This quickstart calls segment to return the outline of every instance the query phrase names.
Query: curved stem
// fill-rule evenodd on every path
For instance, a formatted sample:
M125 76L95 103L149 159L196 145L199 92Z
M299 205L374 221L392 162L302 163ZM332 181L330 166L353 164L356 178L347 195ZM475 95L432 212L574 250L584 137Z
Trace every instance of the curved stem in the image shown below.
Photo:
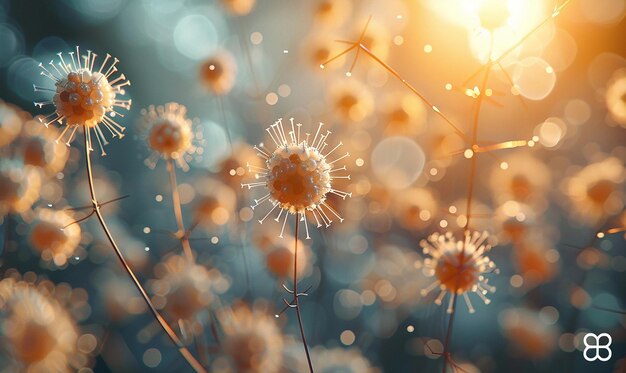
M172 197L172 202L178 230L177 232L177 236L181 241L184 253L189 262L194 262L194 256L189 241L188 234L185 228L182 213L180 198L175 169L174 160L172 159L166 161L167 169L169 175L169 179L171 187Z
M87 176L92 203L95 214L110 244L123 267L142 296L153 316L168 336L177 347L180 353L195 372L202 373L206 373L206 371L177 336L173 330L161 315L155 307L138 279L130 267L108 228L105 220L101 213L99 204L96 195L92 172L92 168L90 154L92 150L89 137L89 128L84 128L85 154L87 172Z
M298 244L299 226L298 215L296 212L295 217L295 226L294 261L294 270L293 274L294 290L293 288L294 296L295 308L297 316L299 327L301 333L303 345L306 354L308 366L311 373L314 372L312 364L306 339L301 316L299 304L299 296L297 286L297 262Z

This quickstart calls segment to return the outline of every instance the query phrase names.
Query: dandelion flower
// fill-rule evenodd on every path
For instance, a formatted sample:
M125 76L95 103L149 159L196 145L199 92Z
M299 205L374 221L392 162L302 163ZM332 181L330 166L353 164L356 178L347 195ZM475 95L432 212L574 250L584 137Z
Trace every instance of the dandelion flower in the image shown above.
M54 291L56 287L48 282L42 283L38 286L29 282L16 280L10 276L0 281L0 326L3 331L3 347L0 357L6 371L37 372L60 372L77 371L88 363L88 359L84 351L79 345L80 334L75 321L68 311L55 297ZM7 359L1 356L8 353Z
M286 132L281 118L266 129L275 146L275 150L270 150L262 144L254 148L265 162L264 167L248 165L250 173L254 171L256 179L263 180L241 185L250 189L256 187L264 187L268 193L254 202L253 209L265 202L271 203L272 209L258 222L262 223L277 207L281 210L275 220L279 222L284 211L284 219L281 232L279 236L283 236L284 228L289 214L298 214L306 229L306 238L310 239L307 222L307 214L311 215L317 224L318 228L324 225L329 228L334 219L345 220L326 202L327 194L334 194L344 199L352 194L333 188L333 181L339 179L349 179L350 175L338 176L336 172L346 171L346 166L336 167L336 163L347 157L349 152L331 161L327 158L342 146L341 142L330 150L326 150L328 145L327 140L332 131L322 132L323 123L320 123L312 140L310 133L301 134L301 123L296 123L290 118L291 128L290 132Z
M34 102L36 106L41 107L54 104L55 112L39 119L47 126L54 122L60 123L63 129L57 140L62 140L69 146L78 128L82 126L87 133L88 142L87 149L92 150L91 133L92 129L103 155L107 155L103 148L108 142L102 127L106 128L112 137L122 138L125 128L116 122L114 117L123 115L118 112L117 108L128 110L131 106L131 100L119 100L118 95L125 95L124 87L130 85L124 74L114 77L118 70L116 66L119 60L113 57L113 63L107 64L112 57L108 53L99 68L95 66L97 55L91 51L81 55L78 45L75 52L69 52L69 59L65 60L62 53L58 53L59 62L50 61L47 68L43 63L38 64L42 70L41 74L55 83L55 89L34 86L35 91L52 92L54 95L51 101Z
M221 372L269 373L278 372L282 364L283 337L277 325L274 317L261 307L255 307L251 309L247 304L238 303L231 308L223 308L217 313L217 318L224 333L221 343L223 350L227 357L225 367L221 369L216 366L212 371ZM221 362L218 358L216 365Z
M42 259L46 261L52 261L58 266L63 266L74 253L80 243L81 237L81 229L79 224L73 224L75 220L67 210L54 210L45 208L37 209L36 215L37 217L33 224L29 237L32 245L41 255Z
M184 170L189 170L188 162L191 158L199 149L197 145L197 140L201 138L201 133L194 130L192 120L186 117L187 110L186 107L177 103L169 103L163 106L152 106L142 110L142 118L139 124L139 129L145 138L153 153L146 159L146 163L149 167L154 168L159 157L169 160L173 160Z
M624 182L626 175L622 161L614 157L609 157L585 167L577 173L566 183L567 191L573 206L574 213L582 220L590 224L595 224L608 215L618 214L624 207L623 195L619 186Z
M421 244L424 254L429 256L424 262L424 273L428 276L437 278L433 283L421 291L421 295L426 295L439 287L440 292L435 301L437 305L441 304L444 297L447 293L451 294L462 295L470 312L475 312L468 295L469 291L476 294L487 304L491 301L485 296L488 292L495 292L495 287L489 285L485 275L496 271L495 263L485 255L492 247L486 242L489 236L487 232L479 233L480 232L466 233L464 241L457 241L450 231L444 235L437 233L430 235L427 240L422 240ZM446 312L452 313L455 309L452 295Z

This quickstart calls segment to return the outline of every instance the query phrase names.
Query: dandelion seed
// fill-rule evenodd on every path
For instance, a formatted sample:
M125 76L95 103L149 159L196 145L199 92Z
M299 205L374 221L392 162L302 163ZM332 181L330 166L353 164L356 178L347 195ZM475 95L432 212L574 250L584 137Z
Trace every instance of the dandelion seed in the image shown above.
M186 107L177 103L169 103L163 106L152 106L142 110L142 118L139 124L139 129L153 153L144 161L150 168L154 168L159 158L161 157L168 161L172 160L176 162L180 168L186 171L189 168L188 163L197 152L199 148L199 139L201 139L201 131L194 129L194 122L186 117L187 110Z
M424 273L430 277L434 276L436 280L420 292L423 296L438 288L440 292L434 303L440 306L446 294L462 295L471 314L475 311L468 296L470 292L479 296L487 304L491 301L485 296L489 292L495 292L495 287L490 286L484 275L497 271L495 264L485 254L492 248L487 242L488 232L482 232L466 233L464 241L457 241L450 232L443 235L434 232L427 240L422 240L420 244L423 249L424 254L429 256L424 262ZM451 295L447 310L448 314L454 312L454 298Z
M323 132L323 123L320 123L314 135L302 132L300 123L295 123L292 117L289 122L291 130L286 133L284 124L281 118L265 130L276 147L273 151L262 145L256 148L259 157L265 161L264 167L248 165L249 171L255 174L255 178L260 181L241 184L245 188L263 187L268 191L263 197L254 200L253 209L266 202L270 204L271 210L258 222L262 223L278 207L279 213L275 220L279 222L283 218L283 228L280 235L282 237L288 214L299 214L300 221L304 221L307 234L305 238L309 239L307 220L307 214L312 217L318 227L331 225L334 219L344 220L326 201L328 193L334 194L343 199L351 196L352 194L333 188L333 180L350 179L349 175L341 175L346 167L337 167L337 163L349 156L349 153L337 155L342 143L330 148L327 141L332 131ZM328 160L330 156L334 157L333 161Z
M109 144L101 127L105 128L112 137L123 138L125 129L113 118L117 116L124 117L116 108L130 110L132 100L121 100L116 97L125 94L124 87L130 85L124 74L113 77L118 71L117 64L119 60L115 57L110 64L111 55L107 54L99 68L95 66L97 55L91 51L81 55L80 47L76 46L76 52L69 52L69 57L64 57L62 53L58 53L59 60L56 64L51 60L48 67L42 63L38 64L42 70L41 74L55 83L55 90L42 87L34 86L35 91L55 92L51 101L34 102L36 106L41 108L48 105L54 105L55 112L45 117L41 117L40 121L47 126L56 121L64 128L56 141L62 141L69 146L73 139L78 128L82 126L87 133L88 150L93 150L91 136L92 129L103 155L107 155L103 146Z

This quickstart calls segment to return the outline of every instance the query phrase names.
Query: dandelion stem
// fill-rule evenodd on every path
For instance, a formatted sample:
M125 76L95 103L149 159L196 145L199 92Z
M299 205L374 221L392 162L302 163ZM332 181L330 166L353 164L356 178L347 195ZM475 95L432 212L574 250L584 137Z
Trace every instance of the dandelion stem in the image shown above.
M480 94L477 99L473 117L471 137L472 144L472 149L477 148L478 131L480 112L492 64L487 64L484 76L480 88ZM465 237L469 234L469 228L472 204L474 192L477 163L477 152L470 158L470 167L468 187L468 192L466 208L466 220L463 231ZM457 277L457 283L455 291L452 297L452 312L448 324L443 354L444 360L442 372L446 373L448 363L449 347L451 343L453 329L456 311L456 306L458 295L456 291L459 287L460 277ZM488 57L489 62L491 59L493 48L493 35L491 35ZM460 261L463 262L465 251L465 238Z
M90 150L88 135L87 129L84 133L86 166L88 183L93 207L101 227L120 262L130 278L142 296L152 314L168 336L177 347L180 353L196 373L206 373L206 371L181 341L169 325L156 309L140 282L130 267L112 235L100 210L100 205L97 200L93 177L90 154L92 150Z
M166 162L171 187L173 207L178 229L177 235L181 241L184 253L189 262L194 262L194 256L189 241L188 232L186 231L182 215L182 211L175 169L174 160L172 159Z
M308 366L311 373L314 372L311 360L303 326L301 316L299 304L299 296L297 286L297 262L298 244L299 226L298 215L296 212L295 217L295 229L294 252L294 272L293 277L294 287L293 291L295 299L295 308L298 320L299 328L301 333L303 345L306 354Z

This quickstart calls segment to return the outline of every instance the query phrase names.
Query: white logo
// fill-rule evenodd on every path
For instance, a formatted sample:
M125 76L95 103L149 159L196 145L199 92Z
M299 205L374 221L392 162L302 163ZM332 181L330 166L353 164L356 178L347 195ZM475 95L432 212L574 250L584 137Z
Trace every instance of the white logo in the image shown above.
M612 356L612 351L610 347L612 340L611 336L607 333L602 333L598 335L593 333L589 333L584 336L583 341L585 348L583 352L584 359L591 362L592 361L599 360L604 362L609 360ZM606 339L606 343L602 344L600 340ZM607 351L602 353L601 351Z

